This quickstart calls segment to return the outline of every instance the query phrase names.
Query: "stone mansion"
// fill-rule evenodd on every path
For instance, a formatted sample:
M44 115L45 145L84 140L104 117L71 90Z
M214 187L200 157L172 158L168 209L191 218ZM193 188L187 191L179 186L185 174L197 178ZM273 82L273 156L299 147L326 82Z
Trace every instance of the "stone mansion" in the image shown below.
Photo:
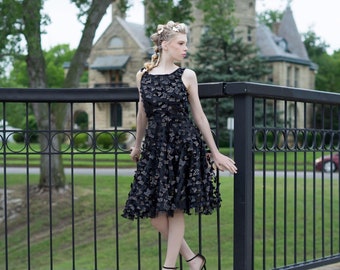
M289 6L285 10L282 20L279 24L275 25L275 30L256 23L255 0L237 0L235 15L239 23L238 27L244 41L254 43L257 47L262 58L271 65L272 73L264 79L264 83L301 88L314 89L316 66L310 60L295 23L292 12ZM89 88L106 87L135 87L135 74L152 55L152 46L149 38L145 35L144 26L126 21L123 17L119 16L113 2L112 7L112 20L102 35L93 46L88 62ZM96 113L96 128L111 129L116 125L120 128L130 128L136 125L136 105L129 103L108 103L97 104ZM202 28L202 13L194 7L197 0L193 0L193 14L196 21L190 27L190 50L192 55L199 41ZM83 103L76 106L76 113L85 112L92 116L92 105ZM183 61L182 66L195 69L189 58ZM91 119L87 126L92 127Z

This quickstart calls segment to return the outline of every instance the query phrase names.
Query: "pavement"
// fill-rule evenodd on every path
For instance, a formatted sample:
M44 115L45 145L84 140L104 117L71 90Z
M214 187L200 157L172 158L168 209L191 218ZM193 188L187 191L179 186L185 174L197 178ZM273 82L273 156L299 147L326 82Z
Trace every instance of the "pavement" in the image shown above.
M315 268L312 269L314 270L339 270L340 268L340 263L336 263L338 264L334 264L326 266Z

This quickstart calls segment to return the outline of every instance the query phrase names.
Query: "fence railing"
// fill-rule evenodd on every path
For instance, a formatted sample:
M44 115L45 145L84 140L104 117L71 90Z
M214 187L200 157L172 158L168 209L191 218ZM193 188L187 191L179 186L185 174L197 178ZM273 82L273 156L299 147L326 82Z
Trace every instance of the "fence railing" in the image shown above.
M235 218L234 223L234 269L307 269L339 261L339 235L340 231L339 214L339 173L316 171L315 162L317 158L323 159L320 167L338 169L339 164L331 163L326 156L335 161L339 151L340 96L336 94L298 89L246 83L226 84L225 93L233 96L235 113L235 158L240 172L235 176L234 207Z
M108 129L99 128L97 116L103 108L102 103L137 102L138 94L135 88L98 88L94 89L0 89L1 114L4 123L20 104L25 129L19 130L3 125L0 131L0 176L0 269L119 269L128 270L161 268L165 245L160 236L152 229L147 220L129 221L122 218L121 213L132 179L134 163L129 163L127 137L133 137L134 130L115 127ZM336 169L340 142L340 96L332 93L248 83L211 83L199 85L200 98L214 100L215 118L212 128L218 141L221 134L229 131L222 128L230 115L222 114L224 103L234 99L234 155L239 171L234 177L224 173L217 173L222 193L222 207L211 216L188 216L187 221L186 238L195 250L203 253L208 258L208 267L212 269L307 269L340 261L340 200L339 172L324 172ZM59 103L68 104L69 125L64 129L59 129L50 124L46 130L28 130L32 103L46 104L46 120L53 123L52 106ZM41 176L40 165L42 154L47 156L49 170L52 170L54 158L58 156L62 160L66 177L65 188L56 190L47 186L37 188ZM79 103L88 103L90 128L80 130L74 128L74 117ZM47 143L44 149L32 139L40 135ZM54 149L53 141L55 137L64 139L60 149ZM315 163L316 158L321 158L321 171L316 170ZM186 269L184 260L179 260L180 269ZM13 137L23 138L21 143L11 141Z

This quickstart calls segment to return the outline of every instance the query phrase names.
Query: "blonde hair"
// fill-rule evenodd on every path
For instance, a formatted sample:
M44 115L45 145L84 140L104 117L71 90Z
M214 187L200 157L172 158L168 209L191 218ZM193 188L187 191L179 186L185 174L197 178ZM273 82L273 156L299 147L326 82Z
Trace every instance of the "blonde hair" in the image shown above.
M172 39L177 33L187 34L187 28L185 24L181 23L176 23L172 21L170 21L163 25L159 24L157 28L157 31L153 34L152 34L150 38L154 45L154 53L151 58L151 61L145 63L144 65L145 71L149 71L158 66L162 53L162 49L161 45L163 41L167 41Z

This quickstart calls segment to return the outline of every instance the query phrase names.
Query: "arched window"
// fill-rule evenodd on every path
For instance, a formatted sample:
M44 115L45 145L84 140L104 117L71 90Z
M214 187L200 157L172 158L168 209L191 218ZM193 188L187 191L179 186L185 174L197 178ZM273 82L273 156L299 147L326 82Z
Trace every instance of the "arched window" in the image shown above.
M115 49L122 48L124 47L124 43L122 39L118 37L114 37L109 41L108 48Z
M116 127L114 126L121 127L122 125L122 108L121 104L117 103L111 103L110 108L110 123L111 127Z

